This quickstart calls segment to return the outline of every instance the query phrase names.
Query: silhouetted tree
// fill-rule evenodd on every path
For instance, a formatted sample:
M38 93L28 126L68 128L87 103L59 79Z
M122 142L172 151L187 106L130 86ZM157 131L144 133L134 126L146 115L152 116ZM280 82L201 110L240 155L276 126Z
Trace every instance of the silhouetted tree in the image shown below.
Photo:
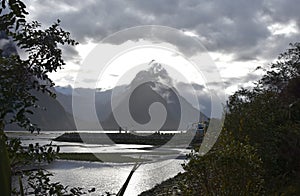
M33 107L38 107L37 103L37 98L31 93L34 91L41 91L55 98L55 95L51 89L54 85L53 81L48 77L48 73L54 72L61 68L61 66L65 64L62 58L62 50L57 46L66 44L71 45L77 44L74 40L70 38L70 34L59 27L60 21L58 20L51 26L44 29L38 21L26 22L27 11L24 3L19 0L1 0L0 30L1 38L12 43L20 50L26 54L26 58L21 58L16 52L14 46L7 48L1 48L0 53L0 147L0 185L1 195L11 196L11 168L12 164L16 164L15 159L23 156L25 152L21 147L18 141L7 141L4 130L6 124L15 122L20 126L32 132L38 129L36 125L32 124L28 115L34 113L28 108ZM51 159L52 148L48 148L46 153L49 159ZM43 149L38 147L36 152L40 153ZM27 155L32 155L31 151L27 149Z
M300 162L300 98L299 93L300 79L300 43L291 44L291 48L279 55L278 60L270 65L262 79L257 82L257 86L252 89L240 89L231 96L228 101L225 122L221 135L212 150L206 156L200 156L192 153L190 162L184 167L187 172L184 176L182 182L182 188L184 192L188 194L228 195L236 195L279 194L283 193L297 196L300 192L299 186Z

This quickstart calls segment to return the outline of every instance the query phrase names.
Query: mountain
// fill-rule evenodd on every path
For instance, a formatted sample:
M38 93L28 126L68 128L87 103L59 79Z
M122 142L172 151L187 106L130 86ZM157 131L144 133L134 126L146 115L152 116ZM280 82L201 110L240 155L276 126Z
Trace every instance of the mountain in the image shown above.
M193 107L186 99L179 95L175 88L172 80L165 69L159 63L153 63L149 69L138 73L129 85L117 86L113 89L102 91L86 88L80 88L72 89L72 87L56 87L57 95L57 99L65 109L65 111L71 115L73 114L72 105L72 96L76 97L76 107L79 108L80 114L74 117L79 124L81 129L90 130L99 129L98 122L94 122L90 119L95 119L87 107L89 104L89 96L95 96L95 100L96 114L100 124L104 130L118 130L120 126L125 129L134 130L171 130L186 129L187 125L199 121L203 121L208 119L204 114ZM152 120L148 110L153 109L154 113ZM195 118L200 114L200 119ZM112 103L112 94L114 99ZM161 106L165 108L163 111ZM158 102L162 105L157 105ZM180 119L183 124L180 124ZM154 121L156 117L157 122Z
M50 97L42 92L32 91L32 94L38 98L37 104L41 107L39 108L27 108L34 112L34 115L27 114L33 124L37 124L42 130L67 130L74 129L75 126L72 115L66 112L62 106L57 100ZM12 40L8 38L4 31L0 31L0 49L3 51L2 54L4 57L13 54L17 54L17 51L15 45ZM10 124L5 127L6 130L23 130L18 125L14 124Z
M105 130L116 129L119 127L125 127L129 129L140 130L179 130L186 129L187 125L199 121L195 118L200 115L200 119L201 121L209 119L205 115L196 109L186 100L181 96L179 94L173 86L172 80L165 69L161 65L156 63L151 66L148 70L139 72L129 85L125 89L122 93L122 95L118 104L116 104L109 116L100 123ZM160 106L159 105L151 120L149 109L152 103L161 103L165 109L166 115L163 111L158 111ZM159 119L165 119L163 125L156 127L159 123ZM157 123L150 123L157 117ZM115 115L119 116L117 121ZM179 124L181 120L182 124Z
M98 123L90 120L94 118L90 110L85 107L89 104L89 96L95 96L96 115L101 125L103 130L118 130L120 126L125 129L136 130L171 130L186 129L187 125L199 121L194 117L200 116L199 120L202 121L209 119L204 114L193 107L186 99L179 95L175 88L172 80L165 69L159 64L155 62L149 69L138 73L129 85L117 86L113 89L102 91L86 88L80 88L72 89L72 87L56 87L57 95L57 99L69 115L73 115L72 104L72 96L76 97L76 105L79 109L80 115L74 117L79 124L81 129L92 130L99 129ZM154 123L149 113L149 109L154 108L152 103L161 103L156 109L162 111L156 111L153 117L162 122L165 117L165 121L159 126L160 122ZM114 96L114 101L112 104L112 93ZM163 111L160 106L162 106L166 109ZM183 124L180 124L180 119Z
M37 105L41 106L38 108L31 108L29 109L33 111L33 115L28 114L27 116L31 119L32 124L37 124L40 129L43 130L55 131L58 130L74 130L75 128L75 124L73 118L73 116L66 112L63 106L55 99L42 92L33 92L32 94L36 96L38 98ZM15 124L14 124L6 126L6 130L23 130Z
M55 87L56 95L56 99L51 98L45 94L38 92L33 93L39 98L38 104L46 110L32 108L34 114L31 116L32 122L37 124L44 130L76 130L75 119L80 125L80 129L89 130L95 130L99 129L98 122L93 122L90 110L85 107L88 105L88 96L95 96L96 115L101 125L104 130L118 130L120 126L125 129L134 130L177 130L186 129L187 125L199 121L195 117L200 115L200 121L209 119L205 115L196 109L183 97L179 95L175 88L172 80L166 71L160 64L154 64L147 70L139 72L129 85L117 86L113 89L103 91L86 88L78 88L74 89L70 86L64 87ZM80 116L73 116L72 96L76 96L77 100L76 105L81 112ZM18 128L14 124L6 129L15 130ZM114 102L111 101L114 94ZM151 109L154 115L151 116Z
M113 90L99 91L94 89L86 88L78 88L74 89L71 87L55 87L57 93L56 94L57 99L68 113L72 114L73 112L72 107L72 96L76 97L76 103L78 107L83 107L82 111L87 113L79 116L83 119L82 120L88 121L90 119L89 114L90 111L87 111L84 107L87 103L87 100L90 95L94 95L95 97L95 105L101 110L97 110L97 113L100 119L103 119L107 117L111 111L110 102L112 91ZM123 88L121 87L115 87L118 88Z

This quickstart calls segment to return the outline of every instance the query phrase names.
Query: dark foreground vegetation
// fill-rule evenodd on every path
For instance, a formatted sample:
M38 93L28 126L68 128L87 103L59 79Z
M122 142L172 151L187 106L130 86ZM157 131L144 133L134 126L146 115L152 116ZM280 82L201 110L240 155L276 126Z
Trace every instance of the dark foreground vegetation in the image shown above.
M225 123L218 141L204 157L192 152L189 156L189 162L183 166L186 172L143 194L154 195L168 195L178 193L185 195L300 195L300 70L300 43L295 43L284 53L280 55L278 60L265 70L265 74L253 89L241 89L230 97L225 108ZM38 167L27 169L23 166L38 166L43 162L51 162L57 155L59 149L55 150L52 146L43 147L36 144L23 148L18 140L8 140L3 130L7 124L14 122L32 132L39 131L36 126L32 124L28 115L32 113L29 107L38 107L36 103L37 99L31 92L40 91L55 97L51 89L54 84L48 77L48 73L59 70L64 63L61 57L61 51L58 47L59 44L77 44L70 37L69 33L61 29L58 21L44 30L38 22L28 22L24 19L27 14L25 5L20 0L1 0L0 32L11 38L18 47L22 48L27 55L27 59L22 59L14 52L0 51L0 74L1 78L0 89L0 187L1 195L7 196L14 195L79 195L95 191L94 187L85 191L77 187L72 188L58 183L52 183L49 177L52 175ZM13 189L11 185L13 175L17 181L17 188ZM23 179L27 180L29 188L23 186Z
M184 195L300 195L300 43L291 44L290 48L285 53L281 54L276 62L271 64L266 73L257 83L253 89L242 89L238 91L230 97L226 107L226 116L224 126L216 144L206 155L202 156L195 153L190 154L190 161L184 167L185 173L177 176L141 195L154 195L171 193L174 189Z
M57 183L50 182L50 174L39 166L44 163L49 163L53 161L60 148L55 149L51 146L46 147L35 144L30 144L27 148L23 147L18 139L8 140L4 132L5 126L12 123L16 123L20 127L24 128L31 132L40 131L37 126L32 123L29 117L32 113L32 108L39 108L34 92L41 92L54 98L55 96L53 89L54 84L48 76L49 73L57 71L65 64L62 58L62 52L58 45L73 45L77 44L74 40L70 38L70 33L61 29L59 20L49 27L43 28L39 22L35 21L28 22L26 18L27 13L25 4L21 1L17 0L0 0L0 33L1 39L5 39L10 43L9 47L0 50L0 155L0 195L6 196L17 195L77 195L86 192L91 192L95 190L84 191L80 188L73 188ZM22 50L25 54L23 59L18 55L15 46ZM12 184L17 185L12 188Z

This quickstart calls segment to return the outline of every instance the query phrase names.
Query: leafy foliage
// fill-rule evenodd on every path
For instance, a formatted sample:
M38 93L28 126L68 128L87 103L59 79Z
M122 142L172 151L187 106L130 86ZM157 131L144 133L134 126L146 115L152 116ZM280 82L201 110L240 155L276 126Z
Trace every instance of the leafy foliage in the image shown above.
M14 46L6 50L0 50L0 148L0 168L1 172L0 181L0 186L1 194L9 196L13 193L11 190L11 175L19 175L20 190L19 194L24 195L22 178L27 171L28 175L28 183L34 191L35 195L55 194L60 195L67 192L64 187L58 183L49 183L49 176L51 175L40 171L36 172L24 170L24 166L29 165L34 167L44 162L49 162L54 159L59 149L55 150L52 146L41 146L37 144L32 144L25 148L21 145L20 140L14 139L8 140L4 132L5 126L9 123L16 123L20 126L32 132L36 130L39 131L36 125L32 124L28 116L34 113L29 109L32 107L40 107L36 104L37 99L33 94L34 91L41 91L52 97L56 97L52 89L54 85L53 81L48 77L48 73L56 71L65 64L62 58L62 52L58 45L75 45L78 43L70 37L70 33L63 30L60 26L59 20L47 28L43 28L38 21L26 22L27 11L24 3L19 0L2 0L0 11L0 33L1 39L5 39L25 54L23 59L18 55ZM82 193L79 188L70 189L70 195L77 195Z
M188 164L184 165L186 172L183 179L184 179L181 183L181 189L185 195L259 195L264 194L264 184L262 162L255 148L249 144L248 138L246 141L242 142L235 140L231 133L223 131L222 135L220 137L216 146L207 154L203 157L193 153L189 155L191 160Z
M45 195L54 196L58 195L69 196L73 195L75 196L82 195L94 192L96 188L93 188L87 191L87 192L82 189L84 188L79 187L75 187L71 188L67 186L62 185L60 182L53 182L49 179L54 175L45 170L41 169L38 170L33 172L24 172L23 174L23 178L27 180L26 185L23 189L13 191L15 192L13 193L17 195L23 191L25 196L26 195L33 195L40 196Z
M41 146L37 143L34 144L36 145L30 144L26 147L22 146L21 143L20 139L16 138L11 138L13 139L7 140L7 147L10 164L13 174L18 174L16 173L22 172L23 168L28 165L32 166L35 165L39 165L44 162L49 163L53 161L56 157L58 152L59 152L60 148L58 146L55 150L54 148L51 144L49 145Z
M300 74L300 42L296 42L298 43L290 44L291 48L290 48L286 51L284 53L280 54L276 62L271 64L269 69L259 82L260 86L260 87L265 88L272 90L282 91L289 83L290 81L291 80L295 78L299 78ZM257 69L261 69L260 67Z
M191 154L190 161L184 168L186 170L181 187L185 194L190 195L204 194L207 195L234 195L289 194L298 195L300 191L298 187L299 183L300 165L300 88L300 43L291 44L291 48L281 54L276 62L271 64L265 75L258 82L256 87L252 89L241 89L229 98L227 105L225 122L222 133L217 142L211 151L203 157L196 154Z
M0 88L0 100L1 104L0 109L0 121L8 123L17 122L19 126L34 131L35 127L30 121L26 114L33 114L28 108L32 106L38 107L36 104L37 98L30 93L34 90L41 91L47 93L51 96L56 97L50 88L54 86L53 81L49 78L47 74L58 70L65 64L62 58L62 50L57 46L66 44L73 45L78 44L74 40L70 38L70 33L65 31L59 27L60 22L59 20L51 26L45 29L42 28L40 23L36 21L31 22L27 22L25 18L27 14L24 3L18 0L2 0L2 7L1 12L8 12L0 16L0 31L8 36L5 38L12 40L17 47L27 55L26 59L22 59L14 52L6 53L0 49L0 75L1 79Z

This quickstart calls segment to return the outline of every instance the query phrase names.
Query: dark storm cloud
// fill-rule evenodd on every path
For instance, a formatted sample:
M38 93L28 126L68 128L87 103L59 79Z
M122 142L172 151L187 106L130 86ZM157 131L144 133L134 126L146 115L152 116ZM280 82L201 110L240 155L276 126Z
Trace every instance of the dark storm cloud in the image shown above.
M231 53L235 55L237 59L247 60L255 58L256 56L269 57L268 53L263 50L270 50L278 53L277 48L287 48L286 41L278 41L278 46L267 47L272 44L272 34L267 27L273 23L286 23L292 21L298 22L298 29L300 20L297 0L287 1L271 0L267 1L255 0L251 1L243 0L239 1L225 0L202 1L196 0L189 1L171 0L162 1L158 0L146 1L118 1L114 0L104 1L92 1L66 0L64 1L41 1L27 2L35 9L31 9L32 17L44 23L50 23L58 18L62 19L62 24L66 29L70 30L72 34L79 42L83 43L88 40L97 42L108 35L123 29L140 25L163 25L195 32L199 35L201 40L210 51L217 51L225 53ZM295 36L288 41L295 42L300 36Z
M63 54L63 59L67 61L71 61L77 64L80 64L81 59L82 60L77 50L73 47L68 46L64 45L65 46L61 46L62 50L64 51Z
M298 22L298 29L299 27L300 20L299 9L299 1L297 0L282 1L282 0L270 0L265 2L267 8L268 6L268 13L274 22L275 21L285 24L290 21L292 20L296 20L294 21Z
M138 17L138 13L127 7L127 3L122 1L91 1L87 0L85 1L73 0L57 1L52 0L48 1L42 1L28 2L27 5L32 5L33 9L31 11L33 18L38 20L43 23L50 24L57 19L61 19L63 27L70 31L77 41L84 43L89 40L97 42L106 36L119 30L130 27L142 24L142 18Z
M83 43L90 41L97 43L107 36L124 29L141 25L163 25L179 29L183 31L190 31L198 35L204 46L211 52L218 52L233 56L233 61L240 61L245 62L255 60L271 61L287 48L289 43L293 43L300 40L299 28L300 24L299 4L298 0L282 1L284 0L241 0L237 1L227 0L193 0L189 1L173 0L160 0L142 1L138 0L124 1L110 0L104 1L88 0L84 1L74 0L64 0L60 1L49 0L47 1L26 1L32 18L41 22L46 25L50 25L54 20L61 19L62 25L78 42ZM293 22L294 22L299 33L290 34L273 34L269 27L274 24L285 25ZM225 81L225 87L254 79L248 75L242 78L231 78ZM177 45L188 54L193 54L196 50L188 43L183 41L177 40ZM73 49L65 49L67 60L79 61L77 51ZM128 35L128 38L135 41L141 38L136 35ZM176 40L175 38L161 35L161 39L165 39ZM123 39L111 41L114 44L118 44L124 41L124 37ZM139 33L141 37L147 34Z

